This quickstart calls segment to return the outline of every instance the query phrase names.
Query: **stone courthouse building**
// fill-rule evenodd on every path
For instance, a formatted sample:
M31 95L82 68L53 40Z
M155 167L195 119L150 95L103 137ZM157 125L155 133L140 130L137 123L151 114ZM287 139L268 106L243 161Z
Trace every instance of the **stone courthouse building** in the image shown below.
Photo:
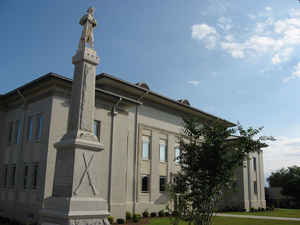
M163 210L168 203L165 185L179 169L176 157L179 153L178 139L183 127L182 116L189 115L212 121L216 120L230 127L235 124L204 112L191 106L187 100L174 100L154 92L146 83L134 84L104 73L96 76L96 65L100 62L94 47L93 29L96 25L92 7L80 21L83 29L78 49L72 61L75 67L73 80L54 73L49 73L21 87L0 96L0 164L1 168L0 215L24 221L37 220L44 224L107 224L106 216L110 213L116 218L124 217L126 211L141 213L147 208L149 212ZM237 190L225 196L223 206L236 206L247 209L261 207L265 207L263 157L260 153L251 155L250 159L237 172Z

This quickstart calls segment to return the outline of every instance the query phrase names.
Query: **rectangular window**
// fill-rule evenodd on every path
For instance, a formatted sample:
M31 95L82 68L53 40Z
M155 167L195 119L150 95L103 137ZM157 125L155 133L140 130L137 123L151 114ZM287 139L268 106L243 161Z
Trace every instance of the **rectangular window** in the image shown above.
M167 160L167 149L166 140L160 140L160 162L166 162Z
M11 186L14 187L15 186L16 172L16 165L13 165L11 168Z
M164 176L160 176L160 192L165 192L166 190L166 177Z
M94 122L94 134L98 139L99 141L100 139L100 134L101 122L96 120Z
M256 172L257 169L257 161L255 157L253 159L253 167Z
M36 119L37 119L36 133L35 136L38 141L40 139L42 135L43 125L43 115L39 114Z
M13 134L13 122L10 122L9 125L9 130L8 143L9 145L12 144Z
M149 176L147 175L142 175L142 192L149 192Z
M4 167L4 176L3 180L4 178L3 182L3 186L6 187L7 187L8 181L8 167L6 164Z
M180 149L179 148L175 148L175 162L178 163L180 162L179 155L180 157Z
M37 188L38 175L38 171L39 167L38 164L35 164L33 168L33 172L32 183L32 188L35 189Z
M146 136L143 136L142 139L142 159L145 160L149 160L150 158L150 137Z
M28 178L29 166L27 165L24 166L24 170L23 185L24 189L26 189L28 184Z
M15 123L14 139L14 142L15 144L19 144L21 132L21 125L20 120L17 120Z
M33 133L33 118L31 117L29 117L28 120L27 135L27 140L32 140L33 135L32 131Z
M257 194L257 181L254 181L254 193Z

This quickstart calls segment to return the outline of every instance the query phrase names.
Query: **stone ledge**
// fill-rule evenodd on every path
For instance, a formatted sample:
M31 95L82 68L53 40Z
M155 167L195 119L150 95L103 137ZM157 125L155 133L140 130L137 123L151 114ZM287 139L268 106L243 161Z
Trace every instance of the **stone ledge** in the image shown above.
M75 139L64 139L59 142L54 144L54 147L58 149L59 149L78 148L87 150L96 151L100 151L104 149L104 145L102 143L88 140L77 138Z

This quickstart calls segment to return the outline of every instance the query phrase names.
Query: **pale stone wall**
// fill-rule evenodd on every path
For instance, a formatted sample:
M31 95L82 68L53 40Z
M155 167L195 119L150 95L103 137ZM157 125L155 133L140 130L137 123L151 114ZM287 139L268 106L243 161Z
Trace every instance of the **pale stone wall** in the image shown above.
M0 210L2 210L4 215L24 221L26 221L30 218L35 220L38 215L38 211L41 206L43 197L42 195L44 187L44 174L47 163L46 154L47 156L48 146L49 128L51 101L51 97L48 97L34 101L28 104L25 110L22 106L15 109L12 109L2 114L1 118L5 118L5 121L1 122L3 134L1 141L1 169L2 173L4 164L16 164L16 173L15 186L3 187L3 178L1 182L0 197ZM33 133L36 129L37 124L35 120L37 114L43 115L43 122L42 135L40 139L27 140L28 117L33 116ZM8 144L9 122L19 120L21 123L21 135L19 144ZM37 189L32 189L32 180L33 166L36 162L39 166L38 175ZM29 166L28 177L28 188L24 189L23 181L24 169L25 164ZM11 178L11 174L9 174L9 178ZM24 123L25 126L23 130Z
M178 168L175 163L175 147L178 146L177 137L181 133L183 122L179 113L168 108L146 102L139 107L137 136L138 140L137 151L137 167L135 172L135 117L136 107L134 106L124 109L121 103L117 114L113 118L111 112L114 103L97 98L95 105L95 120L101 121L101 138L105 148L94 159L98 168L99 178L94 182L101 198L107 200L112 214L116 218L124 217L126 211L133 211L135 207L136 212L141 213L146 209L157 212L168 204L167 194L159 192L159 176L166 176L168 181ZM38 207L42 207L44 201L52 196L54 173L56 158L56 150L54 145L66 134L69 109L69 90L63 94L56 94L41 101L30 104L26 115L34 114L42 111L45 115L43 139L39 142L25 143L23 155L26 161L33 161L37 160L41 162L40 185L36 191L28 190L20 190L19 196L18 209L14 210L13 200L16 194L9 190L1 189L1 204L6 206L5 212L12 216L12 212L16 212L18 218L25 218L31 211L37 216ZM227 201L233 204L244 205L245 208L249 207L249 198L253 207L263 207L264 201L262 153L257 159L257 169L255 174L250 167L250 184L255 178L258 182L258 194L253 194L253 185L249 185L248 172L248 164L237 172L238 183L237 190L233 195L228 194ZM143 134L151 136L151 160L141 160L141 138ZM6 162L14 161L17 154L12 146L4 147L0 157ZM159 159L159 142L161 138L167 141L167 162L161 163ZM149 174L151 182L149 193L141 193L141 174ZM22 113L16 110L5 113L6 117L4 124L7 130L8 123L11 119L20 117ZM2 147L7 138L4 134L0 143ZM137 174L137 183L135 186L135 174ZM113 139L112 135L112 123L113 125ZM249 163L249 167L254 166ZM135 200L135 190L137 195Z

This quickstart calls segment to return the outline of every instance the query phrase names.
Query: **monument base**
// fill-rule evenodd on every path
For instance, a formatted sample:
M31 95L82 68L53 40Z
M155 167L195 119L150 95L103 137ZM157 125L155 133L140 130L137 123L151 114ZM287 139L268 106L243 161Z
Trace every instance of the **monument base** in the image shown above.
M67 198L61 197L51 197L45 201L45 208L40 211L40 224L45 225L109 225L108 219L109 213L107 210L107 205L106 201L100 198L76 197Z

